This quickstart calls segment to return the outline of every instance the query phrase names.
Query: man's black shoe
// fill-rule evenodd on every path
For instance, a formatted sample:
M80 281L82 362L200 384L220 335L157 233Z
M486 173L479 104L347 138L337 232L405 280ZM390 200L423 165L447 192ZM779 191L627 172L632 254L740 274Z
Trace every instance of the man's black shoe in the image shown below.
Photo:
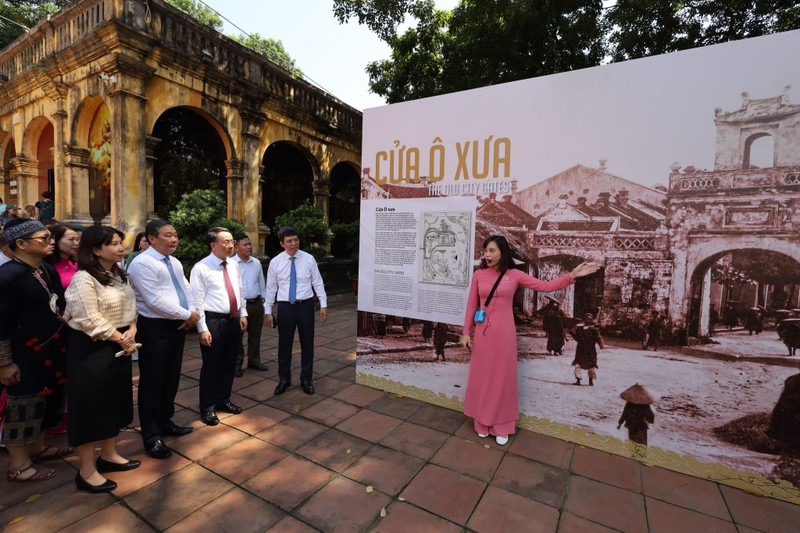
M280 380L274 392L274 395L279 395L284 393L288 389L290 385L290 381Z
M170 457L172 453L170 449L159 439L150 445L145 445L146 452L150 457L158 459L165 459Z
M219 411L235 414L240 414L243 410L242 408L233 404L229 401L225 401L227 402L220 403L216 405L216 410Z
M261 363L257 364L248 364L248 369L250 369L260 371L267 371L268 367L267 363Z
M313 384L309 381L305 381L300 383L303 391L307 394L314 394L314 389Z
M237 367L235 370L235 377L242 377L243 375L243 371L242 369Z
M201 413L201 420L206 424L210 426L214 426L218 425L220 421L215 412L216 411L210 410L212 411L206 411Z
M169 426L161 431L163 435L176 436L183 436L193 431L193 427L183 426L179 426L174 423L170 421Z

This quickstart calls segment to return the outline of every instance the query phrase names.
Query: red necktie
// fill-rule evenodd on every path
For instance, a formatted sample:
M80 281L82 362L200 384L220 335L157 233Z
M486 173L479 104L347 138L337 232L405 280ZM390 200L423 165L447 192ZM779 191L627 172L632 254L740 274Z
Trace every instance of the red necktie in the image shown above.
M223 273L227 291L229 299L230 310L230 314L232 318L236 318L238 315L238 309L236 295L227 270L227 262L223 261L221 264L223 269Z

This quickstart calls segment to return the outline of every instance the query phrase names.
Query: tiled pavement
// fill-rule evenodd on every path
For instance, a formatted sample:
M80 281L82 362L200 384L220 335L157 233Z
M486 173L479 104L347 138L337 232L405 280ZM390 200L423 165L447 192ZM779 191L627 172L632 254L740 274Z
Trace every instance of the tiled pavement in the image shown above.
M504 448L474 436L469 419L453 411L355 384L355 300L350 296L333 297L328 323L317 328L316 394L309 396L296 387L280 397L271 396L276 383L276 333L268 328L264 333L263 354L271 364L268 372L249 371L235 381L234 402L246 408L240 416L223 415L220 426L204 427L196 412L200 358L195 337L188 340L176 422L195 426L193 434L167 441L177 454L163 462L145 456L137 432L127 431L121 435L121 452L144 463L138 470L108 475L120 485L113 494L91 495L75 491L76 457L55 463L59 476L42 484L0 483L0 529L10 532L87 531L287 531L456 532L460 531L593 532L704 532L800 531L800 506L756 496L731 488L522 430ZM7 469L8 455L0 454L0 468Z

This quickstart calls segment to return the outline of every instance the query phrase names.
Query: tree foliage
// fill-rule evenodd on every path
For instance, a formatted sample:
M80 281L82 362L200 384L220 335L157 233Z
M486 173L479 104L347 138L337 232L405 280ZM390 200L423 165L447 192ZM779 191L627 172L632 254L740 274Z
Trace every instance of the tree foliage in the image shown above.
M295 61L286 50L281 40L261 37L258 33L254 33L247 36L243 35L233 36L229 36L234 40L246 47L254 51L298 77L302 77L303 73L297 66Z
M450 12L436 10L433 0L334 0L334 14L341 23L353 20L368 27L391 47L391 58L368 64L371 91L382 96L390 103L593 66L606 61L619 61L725 42L800 28L800 3L788 0L618 0L614 2L599 0L463 0ZM417 23L401 33L397 30L408 17Z
M326 246L329 240L328 229L324 221L324 216L321 210L312 206L307 199L303 204L294 209L276 217L274 231L275 235L281 227L290 226L296 229L300 239L301 247L313 255L318 261L326 256Z
M214 11L196 0L166 0L166 2L186 13L202 23L211 27L217 31L221 31L224 24L222 18Z
M18 38L25 31L24 27L31 28L48 15L55 13L62 7L68 4L71 0L1 0L0 7L0 49L5 47Z
M626 60L775 33L800 27L800 4L786 0L699 0L691 1L669 0L617 0L606 12L609 30L607 47L614 61Z

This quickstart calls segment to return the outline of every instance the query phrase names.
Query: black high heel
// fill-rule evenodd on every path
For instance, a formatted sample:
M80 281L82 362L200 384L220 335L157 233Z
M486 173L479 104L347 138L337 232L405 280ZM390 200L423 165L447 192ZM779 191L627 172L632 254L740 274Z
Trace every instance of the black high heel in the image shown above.
M93 485L81 477L80 471L76 475L75 481L77 489L80 490L95 494L111 492L117 488L117 483L112 480L108 479L103 483L99 485Z

